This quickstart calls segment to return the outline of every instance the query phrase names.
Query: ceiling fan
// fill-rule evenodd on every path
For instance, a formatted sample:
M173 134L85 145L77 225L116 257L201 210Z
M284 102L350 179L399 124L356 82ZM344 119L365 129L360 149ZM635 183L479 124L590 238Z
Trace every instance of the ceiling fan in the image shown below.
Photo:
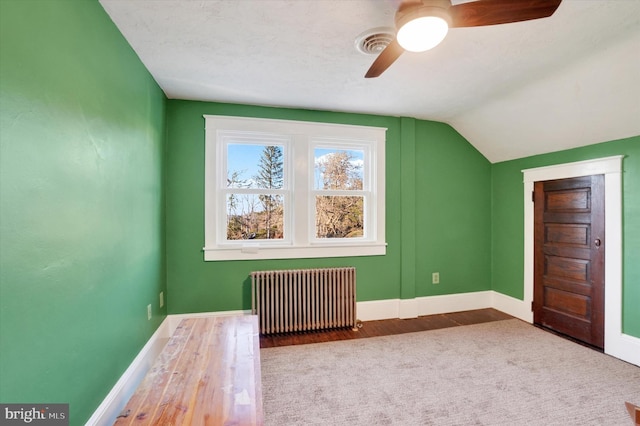
M421 52L431 49L442 41L450 28L485 26L539 19L551 16L559 6L562 0L481 0L453 5L450 0L403 0L398 9L395 16L395 21L397 32L396 36L379 55L366 73L365 78L377 77L393 64L404 51Z

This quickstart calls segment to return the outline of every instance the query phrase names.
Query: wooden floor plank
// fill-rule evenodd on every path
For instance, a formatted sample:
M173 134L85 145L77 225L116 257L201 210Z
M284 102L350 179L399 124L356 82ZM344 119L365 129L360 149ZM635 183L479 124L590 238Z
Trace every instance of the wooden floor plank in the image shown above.
M263 423L261 374L260 370L257 316L231 316L184 319L125 408L130 416L118 418L117 425L217 425L228 424L257 425Z
M496 321L515 318L509 315L494 309L484 309L452 313L431 315L408 319L393 319L362 322L363 326L357 332L349 329L328 330L269 335L260 335L260 347L263 348L332 341L373 337L439 329L442 328Z
M116 425L142 425L149 424L150 419L156 411L158 404L149 402L163 397L161 393L167 387L169 382L173 377L172 373L177 367L180 361L180 355L185 347L188 343L193 331L195 324L191 321L185 321L177 328L173 337L167 344L156 360L154 364L127 404L123 412L124 416L117 419Z
M201 358L200 354L206 349L206 342L202 337L208 335L205 321L197 321L193 318L185 321L196 321L193 330L184 349L179 355L179 360L169 378L169 382L163 390L163 394L160 399L156 398L150 399L150 406L157 409L149 415L149 420L153 419L153 424L170 424L175 425L188 424L183 422L184 415L189 406L188 402L184 400L184 395L191 394L194 387L198 379L198 375L191 373L200 369Z

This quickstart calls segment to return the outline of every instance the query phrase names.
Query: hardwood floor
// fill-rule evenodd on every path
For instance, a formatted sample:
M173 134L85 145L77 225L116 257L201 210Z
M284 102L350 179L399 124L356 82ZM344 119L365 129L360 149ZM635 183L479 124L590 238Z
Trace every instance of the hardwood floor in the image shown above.
M293 345L372 337L438 329L463 325L468 325L515 318L496 309L485 309L425 316L408 319L393 319L362 322L363 326L357 331L346 329L267 335L260 335L260 347L264 348Z

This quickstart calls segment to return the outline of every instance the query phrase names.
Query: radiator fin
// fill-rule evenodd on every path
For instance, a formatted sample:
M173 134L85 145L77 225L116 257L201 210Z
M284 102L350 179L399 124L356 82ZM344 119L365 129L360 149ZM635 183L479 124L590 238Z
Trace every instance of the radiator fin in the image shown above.
M356 328L356 272L354 267L343 268L328 268L293 270L257 271L251 273L252 291L252 314L258 315L261 334L281 333L349 327Z

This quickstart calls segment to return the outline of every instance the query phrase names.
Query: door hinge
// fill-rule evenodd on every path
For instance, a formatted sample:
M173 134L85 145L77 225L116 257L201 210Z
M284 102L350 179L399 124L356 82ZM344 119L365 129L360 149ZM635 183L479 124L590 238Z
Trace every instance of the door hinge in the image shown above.
M535 191L532 191L531 201L534 202L535 202Z
M534 301L532 301L531 304L531 310L533 313L534 309Z

